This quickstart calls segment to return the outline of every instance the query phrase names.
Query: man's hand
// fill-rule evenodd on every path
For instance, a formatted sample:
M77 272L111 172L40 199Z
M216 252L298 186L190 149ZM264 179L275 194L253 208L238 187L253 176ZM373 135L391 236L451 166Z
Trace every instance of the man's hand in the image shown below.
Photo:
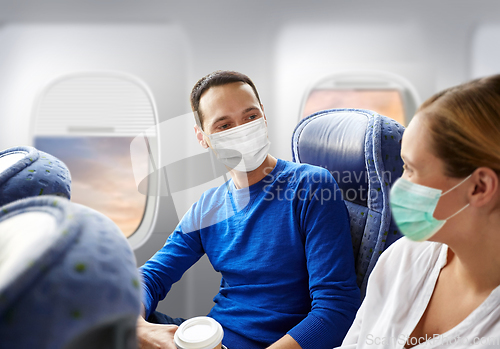
M137 327L138 349L176 349L176 346L174 342L174 335L178 327L179 326L173 325L165 325L149 323L139 316L137 323Z
M284 336L276 342L266 349L301 349L301 347L294 339L294 338L287 334Z

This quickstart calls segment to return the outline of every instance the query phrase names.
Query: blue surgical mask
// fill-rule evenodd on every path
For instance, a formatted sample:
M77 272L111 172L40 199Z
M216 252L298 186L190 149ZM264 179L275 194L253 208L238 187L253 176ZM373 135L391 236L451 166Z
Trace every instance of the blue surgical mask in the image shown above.
M414 241L423 241L427 240L437 232L448 220L456 215L470 205L468 204L446 219L440 220L433 217L434 212L440 197L444 196L465 182L472 175L470 175L455 186L444 193L441 190L413 183L403 178L399 178L394 184L390 193L390 204L394 220L403 235Z

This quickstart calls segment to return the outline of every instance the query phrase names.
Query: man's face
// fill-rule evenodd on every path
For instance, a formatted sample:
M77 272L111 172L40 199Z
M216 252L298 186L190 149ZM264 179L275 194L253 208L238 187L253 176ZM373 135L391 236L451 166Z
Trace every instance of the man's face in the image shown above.
M263 107L259 102L250 85L240 82L236 82L224 85L212 87L202 95L200 99L199 108L203 115L203 126L205 134L211 134L224 131L264 117ZM203 147L208 147L209 140L204 137L202 133L198 131L197 137Z

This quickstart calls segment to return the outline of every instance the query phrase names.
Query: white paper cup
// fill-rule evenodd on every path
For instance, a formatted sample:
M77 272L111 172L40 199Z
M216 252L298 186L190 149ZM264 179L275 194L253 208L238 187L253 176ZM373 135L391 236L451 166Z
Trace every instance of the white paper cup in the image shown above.
M175 333L174 338L175 343L178 349L220 349L223 336L224 335L222 327L217 321L209 317L201 316L199 317L191 318L181 324Z

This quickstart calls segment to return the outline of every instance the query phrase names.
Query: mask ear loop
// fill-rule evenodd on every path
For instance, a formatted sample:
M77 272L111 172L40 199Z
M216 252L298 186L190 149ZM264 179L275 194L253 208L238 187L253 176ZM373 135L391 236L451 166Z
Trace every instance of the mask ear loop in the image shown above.
M441 197L445 195L462 184L472 176L472 174L471 174L462 181L450 189L445 192L446 193L441 194ZM450 219L458 214L467 208L470 204L469 202L467 205L466 205L455 213L448 217L449 218L443 219L446 221Z
M467 205L466 205L458 211L450 216L448 218L444 219L446 221L450 219L458 214L467 208L470 204L469 202Z
M468 176L462 181L450 189L446 191L447 192L441 194L440 196L443 196L450 192L462 184L472 176L472 174L471 174Z

